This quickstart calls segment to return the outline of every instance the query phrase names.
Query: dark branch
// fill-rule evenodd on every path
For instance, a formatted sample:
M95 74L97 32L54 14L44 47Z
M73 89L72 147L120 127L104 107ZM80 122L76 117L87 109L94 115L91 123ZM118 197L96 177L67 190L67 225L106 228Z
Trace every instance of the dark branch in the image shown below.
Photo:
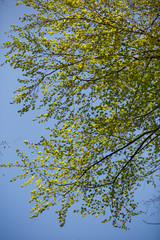
M137 149L127 162L125 164L115 177L113 183L113 187L116 181L119 176L127 166L138 153L143 149L143 145L152 137L152 135L156 134L155 133L158 129L156 131L152 132L149 136L145 138Z
M144 135L149 134L150 134L147 138L147 139L151 137L154 133L160 129L160 127L159 127L154 130L148 131L142 134L133 140L128 143L122 147L107 155L98 161L89 166L83 173L80 177L79 179L83 177L88 170L89 170L96 165L97 165L101 162L105 160L106 158L110 157L120 151L124 149L129 146L135 142L139 139L143 137ZM134 155L135 156L137 153Z
M143 133L133 140L128 143L122 147L107 155L98 161L97 161L91 165L80 175L79 180L93 167L103 161L109 157L113 156L113 155L129 146L144 136L148 134L150 134L147 138L146 137L137 149L136 152L132 155L129 161L127 161L127 163L123 166L121 170L114 179L114 181L110 184L113 184L113 186L116 180L123 170L129 163L140 150L141 152L141 148L142 148L144 143L149 139L152 138L150 137L156 133L154 132L157 132L160 128L160 126L158 126L158 128ZM66 195L66 194L70 193L73 189L76 184L77 183L73 184L72 189L71 189L64 194L65 197Z

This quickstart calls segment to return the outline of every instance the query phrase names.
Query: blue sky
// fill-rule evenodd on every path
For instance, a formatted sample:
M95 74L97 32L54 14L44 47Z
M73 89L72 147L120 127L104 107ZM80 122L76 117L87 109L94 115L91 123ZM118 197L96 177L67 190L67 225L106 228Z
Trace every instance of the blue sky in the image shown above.
M16 169L0 169L0 240L31 240L36 239L40 240L45 239L61 240L65 239L76 240L94 240L99 239L103 240L110 239L131 239L159 240L160 226L147 225L142 221L155 222L160 221L159 216L157 215L150 216L149 214L141 216L135 217L130 225L131 230L127 231L113 228L110 223L101 224L101 219L90 216L83 218L77 214L73 214L71 210L68 214L66 225L62 228L59 227L57 217L53 208L47 211L35 219L29 219L31 206L28 202L30 195L31 187L21 188L20 186L22 182L18 181L10 184L10 179L16 175L17 171ZM17 157L15 151L18 148L25 151L25 147L23 143L25 139L35 142L38 141L40 136L45 135L45 125L39 125L31 120L36 116L34 112L27 113L22 117L19 116L17 112L19 106L15 105L11 105L8 103L12 100L13 92L18 86L17 80L21 75L20 71L12 69L8 64L0 68L0 122L0 141L7 141L11 148L0 148L2 155L0 155L0 161L15 161ZM4 3L0 2L0 46L7 38L7 34L5 37L4 32L9 30L10 24L16 24L19 16L30 9L21 6L15 7L13 3L16 1L6 0ZM141 201L149 199L156 192L153 188L144 183L142 187L137 193L136 198ZM0 63L2 63L4 59L4 51L1 50L1 56ZM152 212L152 207L149 211Z

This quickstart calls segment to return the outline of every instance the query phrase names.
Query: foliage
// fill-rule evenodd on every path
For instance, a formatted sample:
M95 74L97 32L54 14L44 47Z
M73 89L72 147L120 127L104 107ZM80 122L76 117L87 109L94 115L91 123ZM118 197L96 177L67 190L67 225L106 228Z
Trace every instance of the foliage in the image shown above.
M15 68L22 69L24 79L18 79L20 86L15 92L13 103L21 103L22 107L18 112L22 115L30 110L40 109L41 113L34 119L41 123L48 121L50 134L48 139L42 137L40 141L35 144L24 141L33 155L29 157L17 149L20 160L7 165L22 168L23 173L12 180L19 178L27 178L26 182L22 186L30 184L35 185L30 202L35 202L35 207L30 211L34 213L31 217L36 217L51 206L59 204L58 217L62 227L65 222L67 210L75 203L79 201L81 207L74 210L84 216L88 214L105 216L103 222L112 221L113 226L127 229L126 223L131 220L133 216L139 214L137 210L137 204L134 200L134 193L144 180L154 184L154 173L159 170L159 139L160 131L159 120L160 46L160 26L159 22L160 12L159 0L113 0L21 0L17 5L23 4L34 9L32 14L25 14L20 19L22 23L18 26L12 25L12 29L9 34L12 39L4 43L4 48L8 49L6 62Z

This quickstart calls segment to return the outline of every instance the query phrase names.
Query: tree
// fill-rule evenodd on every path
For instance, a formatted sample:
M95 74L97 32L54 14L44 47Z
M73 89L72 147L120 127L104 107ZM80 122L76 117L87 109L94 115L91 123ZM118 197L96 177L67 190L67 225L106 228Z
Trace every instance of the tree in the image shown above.
M41 123L48 121L50 134L49 138L42 137L38 143L31 143L25 140L25 144L31 149L31 156L27 156L22 151L17 150L20 159L14 163L8 163L9 166L22 168L23 173L12 179L26 178L26 182L22 186L32 184L36 187L31 192L30 202L35 202L35 207L30 211L34 213L31 218L36 217L45 210L59 203L60 207L57 211L61 227L65 224L67 210L75 203L79 201L82 206L74 212L79 212L84 216L89 213L96 216L104 215L104 222L112 221L114 227L127 228L127 222L132 220L132 216L141 213L137 209L138 204L134 200L134 193L144 180L155 185L155 176L159 177L159 137L160 133L159 118L160 103L159 99L160 67L160 26L159 22L160 12L159 0L122 0L47 0L21 0L17 5L24 4L28 7L33 8L33 13L20 17L22 24L18 26L12 25L12 29L9 33L11 40L4 43L3 47L7 49L6 62L15 68L22 69L24 79L18 79L20 86L15 92L13 103L21 104L22 108L18 112L22 115L30 110L37 110L42 112L34 119ZM8 166L4 164L0 166Z

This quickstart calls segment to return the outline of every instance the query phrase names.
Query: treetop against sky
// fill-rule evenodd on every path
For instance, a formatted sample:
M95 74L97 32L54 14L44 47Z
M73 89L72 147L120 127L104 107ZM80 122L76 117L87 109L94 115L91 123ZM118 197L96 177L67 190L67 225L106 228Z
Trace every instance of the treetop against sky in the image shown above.
M83 215L90 214L97 216L104 215L104 222L111 221L115 227L127 228L126 223L131 220L133 216L140 213L134 200L134 193L144 180L155 185L155 176L159 177L159 142L160 128L159 124L160 70L160 26L159 21L160 5L158 0L154 1L149 0L133 1L97 1L93 0L75 1L38 0L30 1L22 0L17 5L24 4L33 9L33 13L28 14L26 9L26 14L20 18L21 23L17 26L13 24L9 33L10 39L2 45L7 51L6 60L11 66L22 70L23 78L18 80L20 85L16 92L12 103L21 105L18 112L22 115L31 110L42 112L34 118L39 123L48 122L49 138L42 137L38 143L30 143L27 139L25 143L31 152L28 156L19 150L17 150L20 159L13 163L8 163L9 166L22 168L22 174L16 176L13 180L20 178L26 178L26 182L22 186L33 184L35 188L31 192L30 202L36 202L31 211L34 218L51 206L61 205L57 211L61 227L65 222L67 210L76 202L80 202L81 206L75 210Z

